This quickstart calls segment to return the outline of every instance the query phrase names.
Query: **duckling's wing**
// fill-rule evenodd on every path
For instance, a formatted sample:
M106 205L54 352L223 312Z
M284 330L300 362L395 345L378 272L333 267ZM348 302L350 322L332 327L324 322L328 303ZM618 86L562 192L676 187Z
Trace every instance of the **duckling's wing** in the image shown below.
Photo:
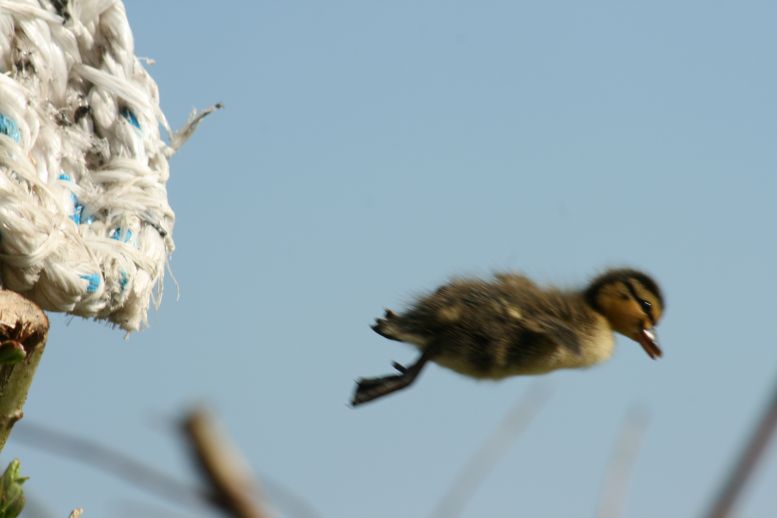
M545 315L539 316L535 315L525 317L521 323L525 329L534 333L545 335L548 341L568 348L573 352L578 355L582 354L580 339L579 335L575 331L565 320L549 315Z
M554 343L568 348L577 355L581 354L581 340L572 323L580 319L579 310L566 296L557 290L542 290L532 281L522 275L509 273L499 273L495 275L500 296L500 300L505 306L502 312L518 319L518 325L531 333L543 336L546 342Z

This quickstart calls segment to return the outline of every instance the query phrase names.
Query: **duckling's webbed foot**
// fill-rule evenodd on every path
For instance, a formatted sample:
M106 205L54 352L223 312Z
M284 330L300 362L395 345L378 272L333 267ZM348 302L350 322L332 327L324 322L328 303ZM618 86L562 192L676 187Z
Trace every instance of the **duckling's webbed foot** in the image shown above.
M381 377L371 378L362 378L357 381L357 387L351 402L354 407L381 397L402 389L410 385L416 377L416 373L410 376L406 370L404 373L396 375L389 375Z
M362 378L357 381L357 386L351 404L355 406L368 402L387 395L407 387L414 382L418 375L430 357L425 351L415 363L408 367L402 365L394 361L392 365L400 374L371 378Z

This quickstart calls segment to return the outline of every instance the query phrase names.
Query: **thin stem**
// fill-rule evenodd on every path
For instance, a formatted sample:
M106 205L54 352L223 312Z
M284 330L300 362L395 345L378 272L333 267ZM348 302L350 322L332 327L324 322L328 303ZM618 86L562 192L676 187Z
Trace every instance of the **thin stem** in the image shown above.
M18 432L14 436L14 441L74 460L112 474L130 484L171 502L200 507L204 504L223 509L222 503L212 493L189 486L174 479L168 475L141 463L121 452L87 439L49 428L39 424L25 422L18 425Z

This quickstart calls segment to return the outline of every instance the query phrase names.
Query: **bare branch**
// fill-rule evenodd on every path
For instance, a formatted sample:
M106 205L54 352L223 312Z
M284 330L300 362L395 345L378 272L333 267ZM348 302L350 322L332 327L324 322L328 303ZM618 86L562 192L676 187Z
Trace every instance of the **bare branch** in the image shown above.
M18 425L17 433L13 437L13 441L82 463L110 474L132 485L178 505L186 505L190 508L208 506L222 512L228 512L221 496L209 490L201 489L182 483L166 474L135 460L123 453L90 440L71 435L36 423L24 422ZM280 483L266 476L262 477L268 489L289 513L300 518L319 518L320 514L309 502Z

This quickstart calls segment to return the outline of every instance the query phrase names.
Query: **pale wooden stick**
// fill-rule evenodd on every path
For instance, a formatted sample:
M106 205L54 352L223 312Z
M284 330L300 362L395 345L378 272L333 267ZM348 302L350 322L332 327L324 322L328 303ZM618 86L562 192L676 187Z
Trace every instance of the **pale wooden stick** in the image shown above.
M191 411L183 420L182 427L196 465L200 470L204 478L221 501L225 509L236 518L268 518L267 514L258 502L258 483L252 475L242 456L237 449L220 429L212 416L202 408Z

